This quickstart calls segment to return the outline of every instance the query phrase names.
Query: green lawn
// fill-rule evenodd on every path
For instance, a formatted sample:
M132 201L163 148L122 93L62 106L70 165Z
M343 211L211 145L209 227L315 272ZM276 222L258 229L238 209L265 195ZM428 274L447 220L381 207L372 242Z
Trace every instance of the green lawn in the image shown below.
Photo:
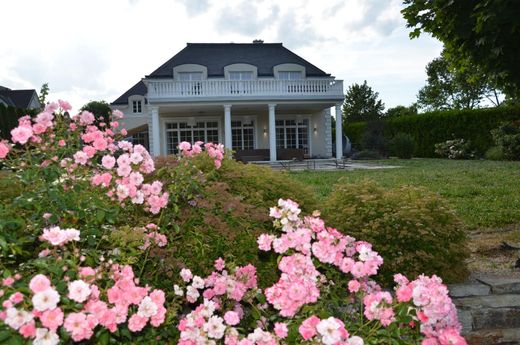
M373 170L302 172L290 174L293 178L313 187L319 199L325 199L340 180L346 182L354 182L364 179L372 179L384 186L392 187L407 184L425 187L445 197L468 226L472 228L493 228L520 223L520 162L500 162L479 160L471 161L462 161L435 159L421 159L405 160L392 159L373 162L382 165L398 165L402 168L391 169Z

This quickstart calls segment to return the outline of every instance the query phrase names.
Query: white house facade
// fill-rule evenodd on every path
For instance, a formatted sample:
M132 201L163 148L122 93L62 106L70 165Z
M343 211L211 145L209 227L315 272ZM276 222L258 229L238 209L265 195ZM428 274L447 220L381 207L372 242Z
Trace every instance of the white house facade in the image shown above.
M337 158L342 155L341 106L344 98L342 81L336 79L279 44L269 44L257 41L247 44L190 44L131 88L111 104L111 108L121 110L125 115L125 124L133 141L146 145L154 156L176 153L178 143L185 141L221 142L243 160L279 160L299 157L308 158L331 158L333 153L332 145L331 108L335 106L338 119L336 128Z

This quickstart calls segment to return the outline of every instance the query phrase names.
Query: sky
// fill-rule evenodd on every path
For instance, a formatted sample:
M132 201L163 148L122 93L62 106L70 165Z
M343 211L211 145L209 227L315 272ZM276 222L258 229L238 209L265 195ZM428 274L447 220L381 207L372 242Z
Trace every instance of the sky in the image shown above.
M0 50L0 85L14 89L34 88L39 92L41 85L47 81L50 88L49 100L66 99L77 109L91 100L104 100L110 103L141 79L185 47L187 42L200 43L247 43L259 38L268 43L281 42L284 46L343 82L346 90L350 84L367 82L385 103L386 108L413 103L420 88L426 84L425 65L440 54L443 45L434 38L424 35L417 39L409 39L405 22L400 12L402 5L400 0L181 0L30 0L16 0L3 4L0 32L4 33Z

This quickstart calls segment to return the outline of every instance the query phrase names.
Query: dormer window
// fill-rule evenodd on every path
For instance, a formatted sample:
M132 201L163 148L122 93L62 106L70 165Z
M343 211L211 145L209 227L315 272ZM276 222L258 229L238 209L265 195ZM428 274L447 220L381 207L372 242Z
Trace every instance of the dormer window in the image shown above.
M133 100L132 103L132 107L133 113L142 113L142 100Z
M300 71L279 71L278 73L279 79L286 80L301 80L302 78L302 72Z
M230 71L229 74L229 79L232 80L253 80L253 71Z
M178 76L180 81L201 81L203 78L203 72L178 72Z

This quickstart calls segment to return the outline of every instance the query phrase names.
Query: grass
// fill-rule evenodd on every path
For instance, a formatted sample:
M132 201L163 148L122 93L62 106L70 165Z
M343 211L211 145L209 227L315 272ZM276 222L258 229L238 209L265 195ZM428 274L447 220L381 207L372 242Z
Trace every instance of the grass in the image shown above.
M330 194L337 182L355 182L365 179L372 179L384 186L391 187L407 184L424 187L444 197L451 205L464 222L472 229L479 228L480 231L520 223L520 162L503 162L479 160L465 160L419 159L405 160L392 159L372 162L382 165L398 165L402 168L373 170L302 172L289 174L294 178L312 187L319 199L323 200Z

